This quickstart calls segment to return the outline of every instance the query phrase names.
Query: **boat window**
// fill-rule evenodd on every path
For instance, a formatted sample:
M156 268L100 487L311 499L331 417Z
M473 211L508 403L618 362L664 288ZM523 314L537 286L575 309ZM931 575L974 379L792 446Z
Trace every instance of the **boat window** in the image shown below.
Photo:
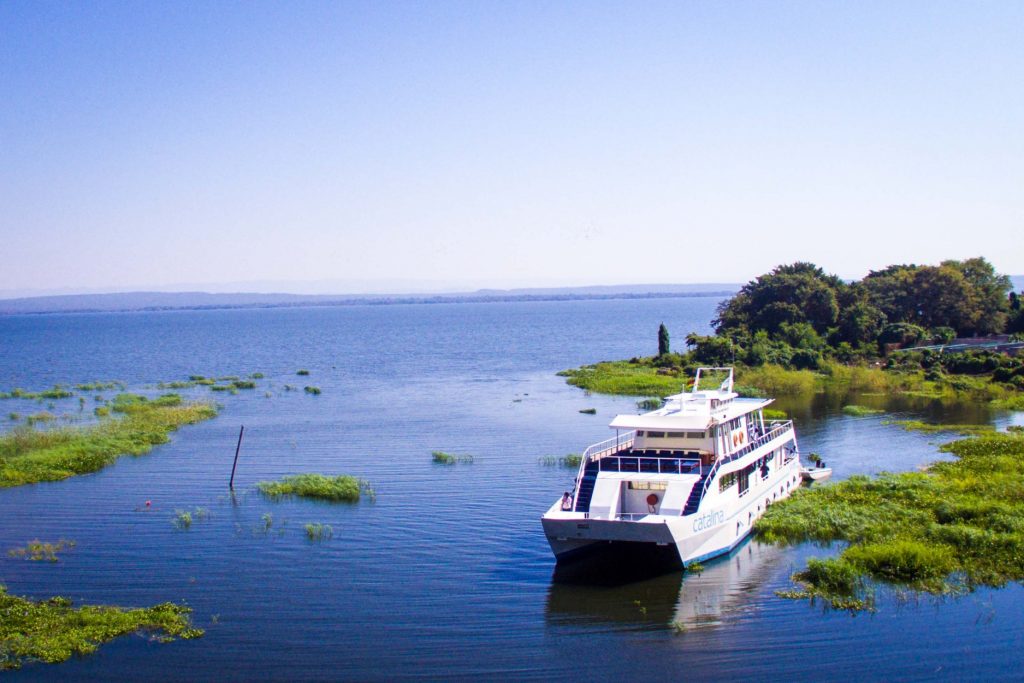
M656 432L650 431L645 434L649 438L664 438L666 433L662 432Z
M723 475L720 479L719 482L720 491L724 491L736 484L737 480L737 473L734 472Z
M631 490L641 490L664 491L667 489L667 482L661 481L628 481L628 488Z
M739 490L740 495L741 495L747 492L749 488L749 479L751 468L747 467L736 474L738 474Z

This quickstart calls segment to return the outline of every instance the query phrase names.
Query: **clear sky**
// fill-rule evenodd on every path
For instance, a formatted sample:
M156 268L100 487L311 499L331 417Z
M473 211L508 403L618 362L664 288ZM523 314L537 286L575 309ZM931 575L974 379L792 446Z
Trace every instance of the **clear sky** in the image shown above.
M1003 273L1024 273L1024 2L1001 2L501 2L144 2L31 2L0 2L0 292L172 287L185 283L332 281L335 289L420 289L432 286L742 282L781 263L808 259L846 278L888 265L984 255Z

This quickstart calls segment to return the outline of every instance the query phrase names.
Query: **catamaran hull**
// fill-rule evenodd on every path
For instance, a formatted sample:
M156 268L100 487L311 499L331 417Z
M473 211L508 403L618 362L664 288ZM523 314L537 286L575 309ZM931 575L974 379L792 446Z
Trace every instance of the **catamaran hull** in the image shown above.
M766 482L762 482L741 499L741 504L730 511L718 509L702 510L687 516L647 515L635 520L593 518L584 513L562 512L558 501L542 518L542 524L550 546L558 562L572 561L607 543L621 544L624 549L636 543L674 546L683 566L701 562L730 552L749 535L753 525L773 502L786 498L796 487L793 482L799 482L799 464L795 461Z

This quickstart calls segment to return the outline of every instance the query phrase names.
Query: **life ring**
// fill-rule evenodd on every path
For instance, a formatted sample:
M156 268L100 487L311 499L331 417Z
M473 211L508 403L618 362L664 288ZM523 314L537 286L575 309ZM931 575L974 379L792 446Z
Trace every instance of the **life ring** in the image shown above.
M734 447L738 445L738 434L734 433L732 439Z
M745 436L744 432L740 432L739 436L739 440L740 444L743 444L745 440Z
M652 493L647 496L646 501L649 506L653 506L657 504L659 500L658 495Z

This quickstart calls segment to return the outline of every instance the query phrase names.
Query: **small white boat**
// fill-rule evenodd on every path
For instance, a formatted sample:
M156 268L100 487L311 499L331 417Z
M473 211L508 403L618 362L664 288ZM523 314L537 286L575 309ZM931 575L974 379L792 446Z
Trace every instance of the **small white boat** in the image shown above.
M814 467L805 467L801 468L800 473L804 481L820 481L829 478L832 474L832 468L816 466Z

